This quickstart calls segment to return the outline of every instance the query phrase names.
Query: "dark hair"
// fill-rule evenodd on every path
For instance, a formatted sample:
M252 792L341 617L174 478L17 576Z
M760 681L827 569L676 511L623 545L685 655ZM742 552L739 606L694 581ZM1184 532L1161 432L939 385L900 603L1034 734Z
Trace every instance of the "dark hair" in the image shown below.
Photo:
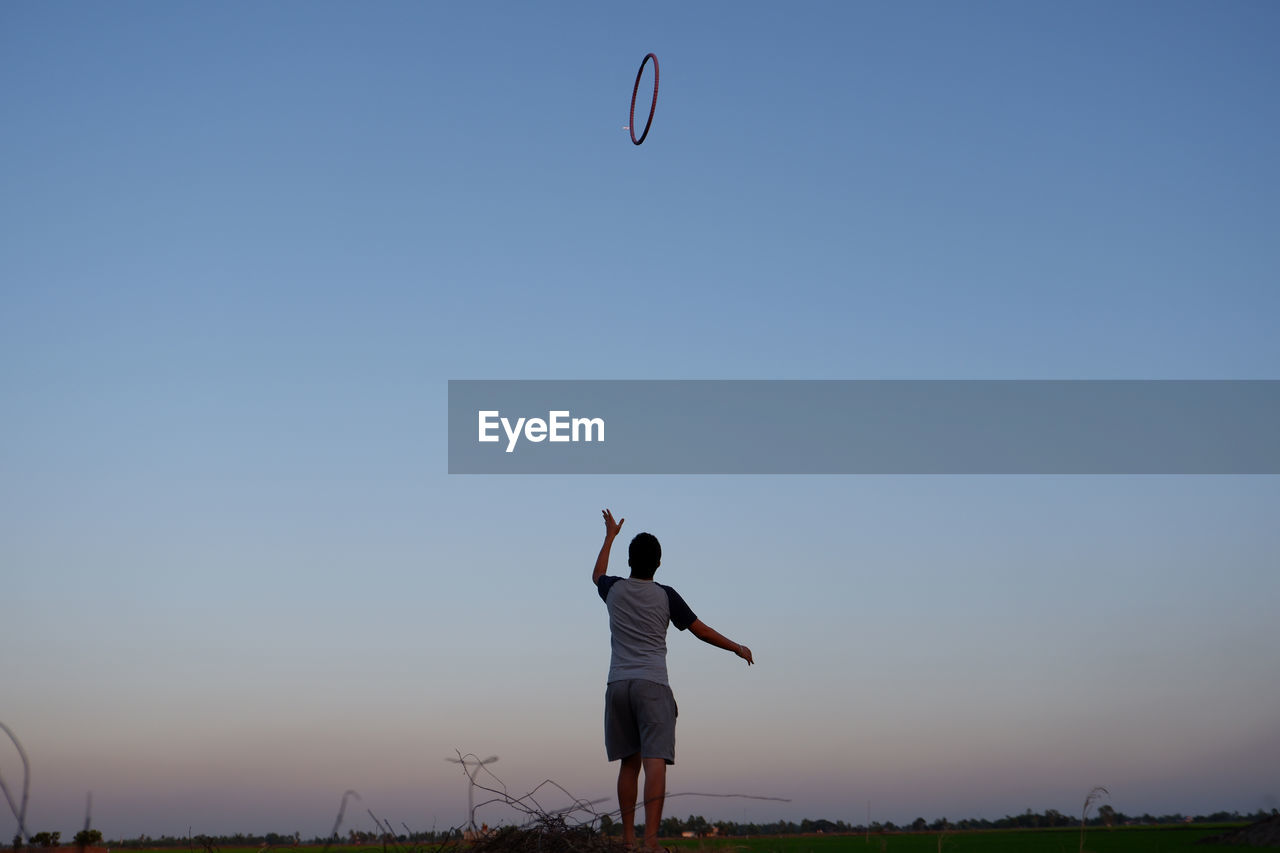
M651 579L659 565L661 560L661 547L657 538L646 532L641 532L632 539L629 548L629 565L631 569L631 576L640 579Z

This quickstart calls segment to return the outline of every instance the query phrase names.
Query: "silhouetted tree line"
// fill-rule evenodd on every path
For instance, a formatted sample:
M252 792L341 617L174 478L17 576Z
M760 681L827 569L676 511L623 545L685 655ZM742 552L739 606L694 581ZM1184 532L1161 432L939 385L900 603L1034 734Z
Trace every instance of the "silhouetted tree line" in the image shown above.
M667 818L662 821L660 834L664 837L679 837L688 831L700 837L712 836L735 837L817 834L846 834L1080 827L1080 819L1052 809L1037 813L1028 808L1023 814L996 819L972 818L953 821L943 817L930 822L921 817L901 827L891 821L857 824L823 819L761 823L708 820L700 815L690 815L687 819ZM396 835L350 830L344 836L303 838L300 833L238 834L218 836L203 835L182 837L141 835L136 838L104 840L99 830L88 829L75 834L74 845L128 849L187 849L195 853L220 853L221 847L267 847L276 848L330 844L349 845L419 844L438 843L461 837L456 830L419 832ZM1260 809L1252 814L1222 811L1191 817L1178 813L1156 816L1146 813L1132 817L1105 804L1085 824L1090 827L1200 823L1244 823L1262 820L1277 814ZM61 833L44 831L32 834L25 845L20 837L13 840L12 848L62 848ZM599 820L599 829L604 835L620 836L621 825L607 815Z
M328 844L348 846L399 844L438 843L460 835L452 830L437 832L432 831L395 835L355 830L349 830L346 834L336 835L332 838L320 836L305 838L298 832L287 834L271 832L261 835L238 833L232 835L212 836L206 835L175 837L164 835L155 838L145 834L135 838L105 841L106 847L126 849L187 848L196 853L218 853L222 847L259 847L282 848L302 846L318 846Z
M701 815L691 815L687 819L665 818L662 822L660 832L661 837L678 837L689 831L702 838L709 835L746 837L755 836L812 834L852 834L898 832L936 832L945 831L1081 827L1081 818L1067 815L1053 809L1038 813L1028 809L1023 814L995 819L974 818L952 821L942 817L930 822L921 817L908 824L900 826L891 821L860 824L826 820L779 821L770 823L742 823L730 821L709 822ZM1147 813L1131 817L1105 804L1096 815L1085 823L1089 827L1136 825L1166 825L1190 823L1241 823L1264 819L1271 814L1261 809L1253 815L1222 811L1203 816L1188 817L1178 813L1156 816ZM609 818L602 818L600 828L605 835L621 835L621 825Z

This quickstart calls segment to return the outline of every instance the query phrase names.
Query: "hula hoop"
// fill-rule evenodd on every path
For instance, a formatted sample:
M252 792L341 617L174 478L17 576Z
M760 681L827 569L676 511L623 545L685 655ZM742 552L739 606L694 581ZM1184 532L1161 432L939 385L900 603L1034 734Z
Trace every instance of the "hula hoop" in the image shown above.
M649 52L643 59L636 78L631 101L629 131L632 143L637 146L644 142L650 129L656 107L659 83L659 68L657 59L655 54ZM643 132L637 140L635 132L635 107L638 90L645 66L651 59L654 63L654 76L653 95L648 118Z

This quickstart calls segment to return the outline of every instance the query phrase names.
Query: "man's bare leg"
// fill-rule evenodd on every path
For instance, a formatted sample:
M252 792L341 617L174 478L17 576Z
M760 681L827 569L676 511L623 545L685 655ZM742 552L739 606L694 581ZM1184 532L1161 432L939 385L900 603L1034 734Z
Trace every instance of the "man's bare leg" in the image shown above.
M621 760L617 785L617 791L623 828L623 840L626 845L634 846L635 838L635 810L638 791L638 779L642 765L641 754L637 752ZM646 789L648 779L646 774Z
M666 767L666 760L661 758L644 758L642 762L645 776L644 788L645 806L644 844L650 850L659 850L658 839L665 797Z

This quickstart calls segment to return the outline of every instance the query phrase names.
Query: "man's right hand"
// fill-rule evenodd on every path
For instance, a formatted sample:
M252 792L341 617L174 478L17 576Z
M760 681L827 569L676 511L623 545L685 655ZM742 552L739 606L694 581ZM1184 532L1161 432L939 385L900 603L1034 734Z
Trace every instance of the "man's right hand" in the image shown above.
M615 521L610 510L606 509L602 511L606 528L606 534L595 564L592 575L592 584L598 584L599 580L607 571L612 542L617 535L625 519Z
M606 528L606 537L612 539L617 536L623 523L625 522L625 518L615 521L610 509L606 509L602 511Z

